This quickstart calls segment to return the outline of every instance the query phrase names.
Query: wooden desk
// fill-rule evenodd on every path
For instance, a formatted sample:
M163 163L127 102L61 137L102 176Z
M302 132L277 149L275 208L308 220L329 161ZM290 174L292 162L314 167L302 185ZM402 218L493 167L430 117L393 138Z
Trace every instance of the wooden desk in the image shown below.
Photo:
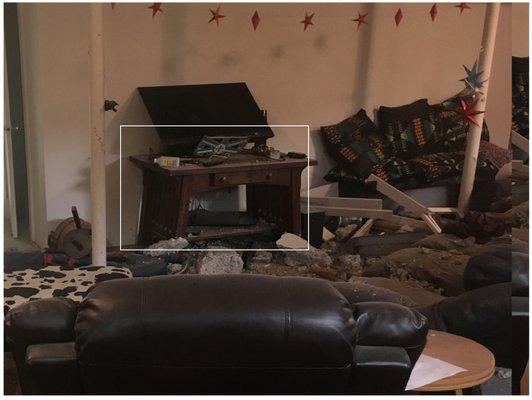
M466 338L441 331L429 330L427 338L427 344L423 352L423 354L448 362L466 369L466 371L457 374L440 380L416 389L415 392L428 392L455 391L456 394L462 394L462 389L479 385L487 380L493 375L495 366L495 360L493 355L488 349L476 342Z
M192 164L182 164L178 169L163 168L154 163L150 156L133 156L129 159L143 170L143 192L138 243L145 245L173 237L186 237L186 232L190 198L196 194L212 190L241 185L246 185L247 210L264 219L280 226L290 233L301 234L300 198L301 172L308 165L317 165L316 161L304 159L288 159L280 161L242 154L234 156L226 163L209 167Z

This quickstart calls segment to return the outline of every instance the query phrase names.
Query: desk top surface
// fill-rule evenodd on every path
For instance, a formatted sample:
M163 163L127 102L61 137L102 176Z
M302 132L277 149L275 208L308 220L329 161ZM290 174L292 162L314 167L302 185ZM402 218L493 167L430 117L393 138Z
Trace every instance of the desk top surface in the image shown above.
M495 360L493 355L487 348L472 340L463 337L440 331L429 330L427 337L427 342L423 354L439 359L466 369L466 371L457 374L437 381L416 389L415 391L429 392L438 391L447 391L472 387L480 384L486 381L493 375L495 366Z
M284 160L275 160L259 156L247 154L238 154L230 157L225 163L212 166L206 166L194 164L182 163L178 168L162 167L154 163L153 157L148 155L130 156L129 159L141 168L146 168L161 173L172 176L220 173L227 173L241 171L254 171L278 169L291 168L303 168L309 165L317 165L317 161L308 158L302 159L297 159L287 158Z

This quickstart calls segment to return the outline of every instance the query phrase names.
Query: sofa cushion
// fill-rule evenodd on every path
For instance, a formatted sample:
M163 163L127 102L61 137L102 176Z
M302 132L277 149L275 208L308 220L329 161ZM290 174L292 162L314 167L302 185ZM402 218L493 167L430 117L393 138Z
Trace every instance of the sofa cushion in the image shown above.
M334 125L321 127L321 135L325 144L326 149L329 155L353 174L359 177L364 178L369 175L372 166L385 158L386 154L385 143L384 138L375 125L366 114L365 110L362 109L354 115Z
M391 155L405 159L409 159L418 155L427 153L430 149L435 140L436 128L435 121L436 114L434 109L428 105L427 99L420 99L410 104L397 107L391 107L381 106L378 111L378 118L379 126L389 144Z
M503 166L511 162L511 151L500 147L494 144L484 140L480 141L477 165L477 177L483 178L491 180L495 179L496 175Z
M425 182L430 183L461 174L462 170L464 156L464 152L454 152L450 153L437 153L418 156L410 161L418 167L416 169L419 173L421 179Z
M467 104L471 105L475 100L468 90L464 90L458 94L438 104L431 106L435 111L437 131L436 134L437 139L435 147L440 151L456 151L465 150L467 135L470 123L461 119L461 100L464 100ZM489 132L487 126L484 120L481 139L489 142Z
M418 185L417 175L418 177L417 165L408 161L395 157L391 157L372 167L372 173L387 182L393 185L399 184L403 187L414 187Z
M420 182L416 164L394 157L392 157L374 165L370 172L375 175L398 188L405 189L418 187ZM337 166L329 170L324 179L330 182L341 182L362 187L367 185L364 179L360 178L341 166Z

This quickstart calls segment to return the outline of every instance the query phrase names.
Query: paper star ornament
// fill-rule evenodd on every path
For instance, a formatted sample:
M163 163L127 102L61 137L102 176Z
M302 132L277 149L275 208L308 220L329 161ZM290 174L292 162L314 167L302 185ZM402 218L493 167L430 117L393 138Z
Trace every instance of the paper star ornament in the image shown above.
M209 23L215 21L217 26L219 26L219 20L226 17L225 15L220 14L220 6L218 6L216 10L209 9L212 15L211 20L210 18Z
M358 17L354 19L352 19L353 22L357 22L357 30L363 24L367 24L367 22L365 19L368 14L361 14L359 11L358 13Z
M314 25L312 21L312 19L314 15L314 13L313 13L310 15L307 14L309 13L305 13L305 15L304 20L300 21L300 23L304 24L304 31L306 30L309 25Z
M475 118L476 115L484 113L484 111L476 111L476 107L477 101L473 103L469 104L465 100L461 99L460 102L460 117L464 122L468 123L470 122L478 126L480 126L477 122Z
M164 11L161 9L161 4L163 3L153 3L152 5L147 8L152 9L152 18L154 18L158 12L162 12L161 13Z

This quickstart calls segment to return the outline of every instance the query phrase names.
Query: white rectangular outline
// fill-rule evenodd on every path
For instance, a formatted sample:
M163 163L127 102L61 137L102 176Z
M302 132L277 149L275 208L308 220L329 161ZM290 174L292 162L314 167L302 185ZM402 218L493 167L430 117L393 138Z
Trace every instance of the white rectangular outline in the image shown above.
M310 237L310 159L310 129L309 125L284 125L280 124L274 125L151 125L128 124L124 125L120 125L119 136L119 158L120 162L119 169L119 250L127 252L143 251L156 252L184 252L223 251L264 251L275 252L310 251L310 244L307 240L307 248L297 249L264 249L260 248L252 249L221 249L217 248L195 249L134 249L129 248L127 249L122 248L122 128L146 128L169 127L247 127L294 128L307 128L307 238Z

